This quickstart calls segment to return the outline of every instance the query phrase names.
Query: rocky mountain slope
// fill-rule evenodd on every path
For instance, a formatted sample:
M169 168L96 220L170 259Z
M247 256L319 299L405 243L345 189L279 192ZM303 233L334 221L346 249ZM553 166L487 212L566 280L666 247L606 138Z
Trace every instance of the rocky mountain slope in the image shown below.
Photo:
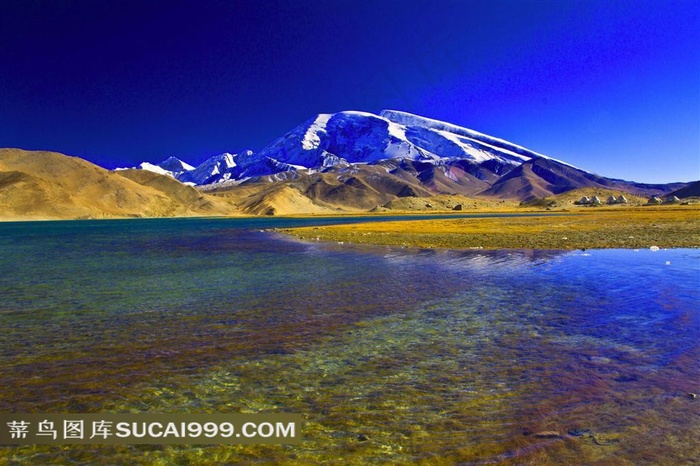
M140 170L109 171L82 159L51 152L26 151L17 149L0 149L0 220L132 217L144 216L153 217L203 215L229 215L237 213L235 207L223 199L207 195L168 176Z
M649 185L599 176L507 141L447 123L393 110L385 110L378 115L352 111L317 115L271 143L259 152L225 153L212 157L195 167L173 156L158 164L144 162L134 169L106 170L81 159L50 152L29 152L16 149L0 149L0 219L199 215L327 213L341 211L364 211L400 205L429 206L430 202L397 202L402 199L458 196L462 199L529 201L583 188L608 189L641 196L664 195L674 191L682 194L689 183Z
M530 159L544 156L514 144L460 127L402 112L386 110L379 115L352 111L318 115L274 141L257 154L250 151L239 154L222 154L209 159L195 169L175 172L171 170L173 157L157 165L142 164L141 168L162 172L169 170L181 181L200 185L235 180L241 181L256 177L308 170L326 170L360 164L377 164L392 160L441 167L446 172L455 165L463 171L497 178L511 169ZM176 159L179 167L183 163Z
M599 176L507 141L447 123L393 110L385 110L378 115L353 111L317 115L271 143L258 153L224 154L212 157L196 168L172 174L181 181L201 186L208 191L223 192L237 190L243 183L250 186L271 183L259 190L269 193L278 189L304 196L316 207L347 210L367 210L403 197L430 197L436 195L458 195L527 201L581 188L608 188L640 195L663 195L686 184L648 185ZM174 163L171 158L158 165L160 170L165 170ZM272 205L268 212L278 211Z
M692 197L700 197L700 181L696 181L688 184L686 186L670 193L669 192L669 196L675 196L682 199Z

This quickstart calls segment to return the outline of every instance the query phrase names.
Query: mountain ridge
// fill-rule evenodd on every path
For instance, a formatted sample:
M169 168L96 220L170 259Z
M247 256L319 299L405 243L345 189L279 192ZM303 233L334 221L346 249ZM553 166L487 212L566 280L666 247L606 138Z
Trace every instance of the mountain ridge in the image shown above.
M265 215L369 211L394 205L430 205L430 202L396 202L402 199L458 196L464 199L485 199L527 202L582 188L615 190L639 196L664 196L671 192L694 193L698 188L684 189L692 183L645 184L600 176L502 139L448 123L394 110L385 110L376 115L368 112L350 111L316 115L270 143L259 152L223 153L211 157L195 167L172 155L156 165L145 161L135 168L110 171L79 158L44 151L0 150L0 207L6 216L56 218L63 215L71 218L111 216L233 215L243 213Z
M266 146L259 153L226 154L232 159L224 169L217 172L210 172L210 177L194 179L197 185L262 176L303 169L321 169L359 163L377 163L385 160L396 159L421 161L438 165L459 160L479 164L494 160L505 165L517 165L530 158L546 156L517 145L469 129L403 112L392 110L384 110L378 116L367 112L351 111L316 115ZM180 181L191 181L184 174ZM141 168L151 169L152 165Z
M377 114L359 111L349 111L315 115L266 146L257 154L250 151L240 154L226 153L210 158L194 170L176 176L179 180L201 186L222 183L220 187L230 187L252 181L283 182L307 174L336 171L340 177L345 170L362 165L383 166L387 177L395 176L408 184L403 192L418 192L415 184L435 194L455 193L525 201L583 187L602 187L626 189L635 194L658 195L671 191L664 186L631 182L603 177L508 141L449 123L395 110L384 110ZM679 189L683 184L672 184L673 189Z
M97 218L192 216L200 215L234 215L238 213L234 206L221 199L207 195L168 176L141 170L107 170L83 159L48 151L26 151L19 149L0 149L0 220L30 219Z

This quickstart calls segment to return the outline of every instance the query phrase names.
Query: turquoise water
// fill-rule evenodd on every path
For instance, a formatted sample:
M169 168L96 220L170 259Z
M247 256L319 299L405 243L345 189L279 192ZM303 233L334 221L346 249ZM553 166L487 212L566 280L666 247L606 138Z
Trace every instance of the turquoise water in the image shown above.
M0 412L119 412L222 413L293 412L305 415L304 443L294 446L0 446L0 464L185 464L250 462L356 464L695 464L700 454L700 401L688 395L700 392L700 250L488 251L419 250L299 242L268 229L315 221L285 219L171 219L0 224Z

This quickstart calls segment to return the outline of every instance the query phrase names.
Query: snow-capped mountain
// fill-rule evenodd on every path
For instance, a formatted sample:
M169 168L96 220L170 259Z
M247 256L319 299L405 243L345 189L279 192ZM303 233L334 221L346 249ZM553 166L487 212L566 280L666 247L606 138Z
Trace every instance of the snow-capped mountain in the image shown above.
M192 170L184 173L177 177L181 182L190 182L196 185L203 185L227 180L231 178L231 171L236 165L236 160L238 154L224 153L209 158Z
M365 112L348 111L331 114L319 114L272 143L240 165L240 176L256 176L273 174L281 169L321 169L344 164L373 163L394 159L417 161L437 165L443 165L460 160L478 165L490 161L514 167L532 158L544 156L514 144L467 129L403 112L386 110L377 115Z
M209 158L196 167L190 165L174 157L170 157L162 162L155 164L144 162L135 168L151 171L157 173L171 176L186 184L203 185L225 181L232 179L234 169L237 165L236 160L240 157L249 157L253 155L252 151L247 151L242 154L223 153Z
M529 200L582 187L614 188L633 193L647 193L666 188L610 179L590 173L502 139L448 123L394 110L385 110L377 114L353 111L317 115L266 146L259 152L246 151L238 154L224 153L210 158L195 168L173 157L157 165L143 163L139 168L169 175L184 183L205 186L207 190L226 188L246 182L276 182L293 189L312 202L321 202L331 205L359 206L382 205L393 198L410 196L427 197L437 194L477 195L507 199Z
M162 162L157 165L161 168L176 174L182 173L187 171L194 170L195 167L192 166L175 157L171 156Z
M356 111L346 111L333 114L319 114L277 139L257 153L249 151L239 154L224 153L210 158L194 169L178 169L171 158L155 166L148 163L141 164L140 168L170 174L181 181L201 185L233 180L241 180L303 170L321 170L357 164L376 164L390 160L419 162L441 167L447 172L453 164L488 167L489 171L500 175L531 159L545 156L515 144L455 125L394 110L384 110L379 115Z
M157 164L145 162L134 169L105 170L79 158L46 152L33 153L14 149L0 149L9 184L4 191L12 201L7 210L14 216L30 215L51 218L63 210L73 216L96 216L229 215L236 213L263 215L351 212L362 212L385 209L441 211L470 208L478 202L514 201L544 205L547 198L576 189L609 191L640 196L662 196L672 192L679 197L697 194L697 183L645 184L608 178L588 172L506 141L451 124L402 112L387 110L378 115L353 111L317 115L257 152L225 153L212 157L195 167L173 156ZM37 190L37 196L17 196L17 182Z
M184 173L188 172L196 168L175 157L171 156L158 164L153 164L146 162L141 163L138 167L140 169L171 176L177 178Z

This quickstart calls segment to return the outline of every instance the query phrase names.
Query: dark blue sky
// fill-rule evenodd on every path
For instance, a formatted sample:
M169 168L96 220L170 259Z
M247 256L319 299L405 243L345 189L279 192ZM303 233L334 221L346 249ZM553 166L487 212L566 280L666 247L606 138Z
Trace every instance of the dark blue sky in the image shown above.
M157 162L172 154L194 164L223 151L257 150L318 113L357 110L376 112L388 107L440 119L500 137L602 175L646 182L690 181L700 178L700 10L697 1L638 0L530 1L369 0L69 1L0 0L0 147L53 150L82 157L107 167L128 166L145 160Z

